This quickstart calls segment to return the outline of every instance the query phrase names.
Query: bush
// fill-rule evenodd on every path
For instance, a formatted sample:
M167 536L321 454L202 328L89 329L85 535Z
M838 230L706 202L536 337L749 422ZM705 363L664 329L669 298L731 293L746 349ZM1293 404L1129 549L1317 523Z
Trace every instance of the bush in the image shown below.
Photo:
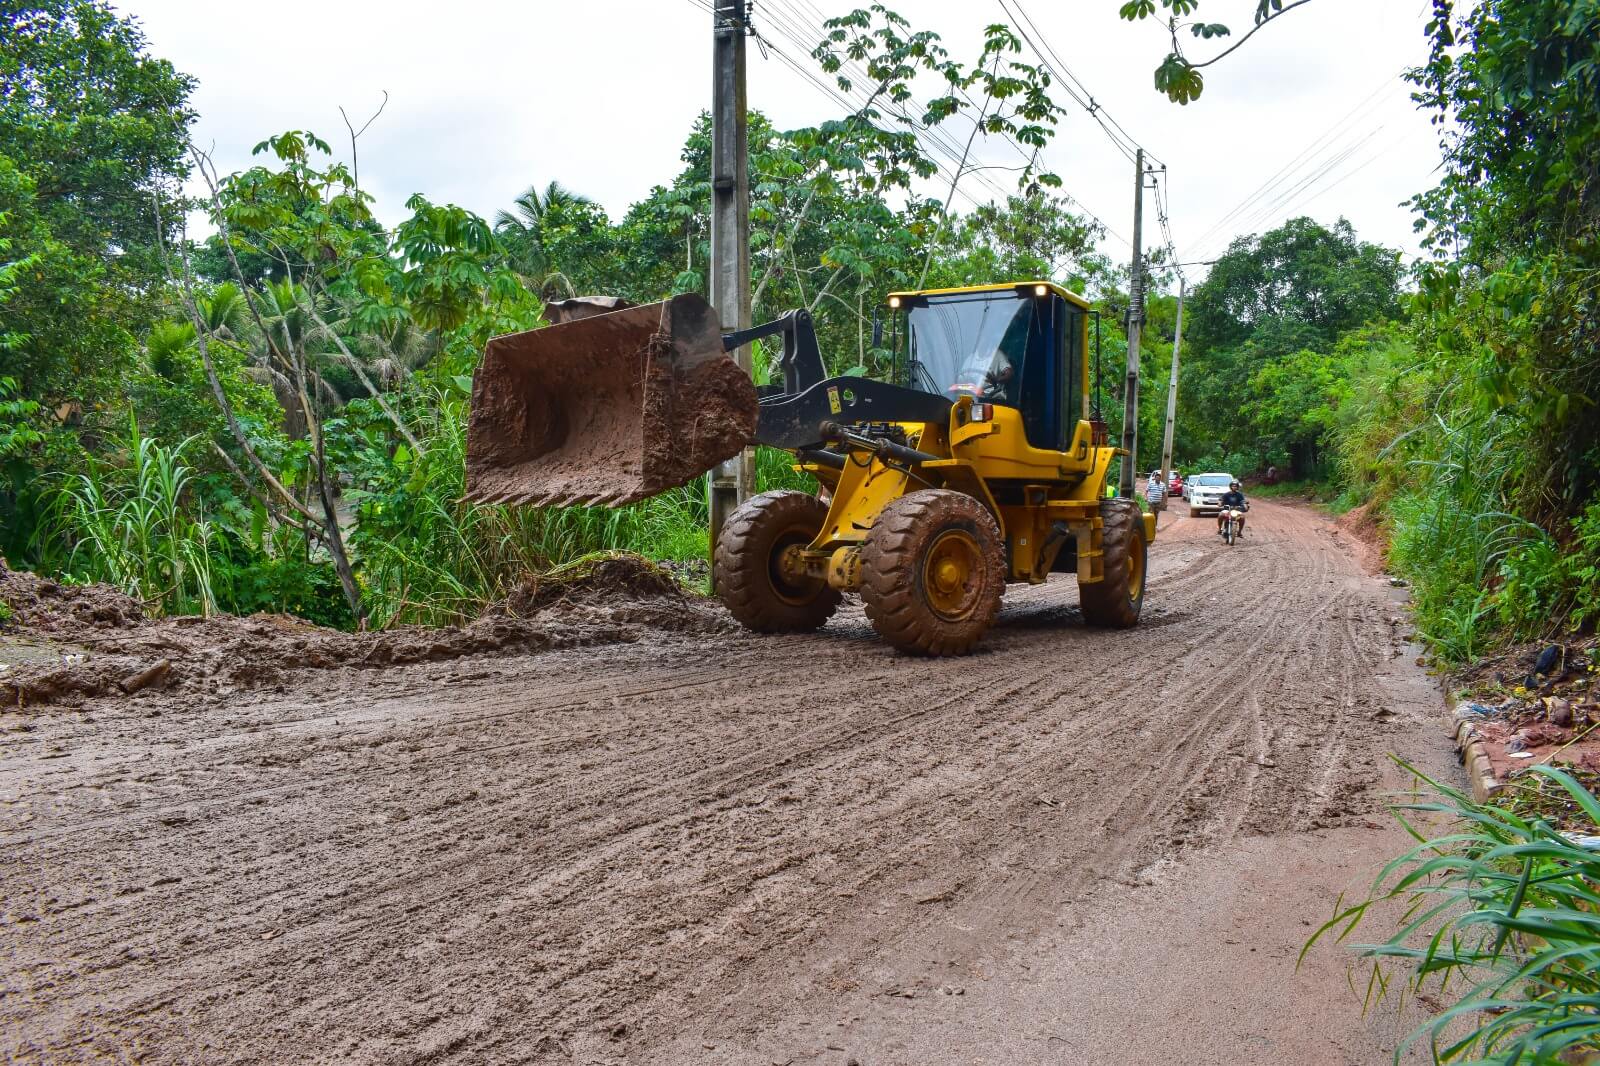
M1451 1004L1412 1033L1395 1053L1426 1037L1438 1061L1498 1064L1578 1062L1600 1049L1600 897L1600 851L1551 823L1550 802L1575 813L1581 829L1591 833L1600 821L1600 801L1565 771L1539 765L1531 770L1555 788L1526 790L1538 802L1480 806L1460 792L1420 776L1439 798L1398 806L1397 817L1421 843L1385 867L1367 900L1339 911L1311 937L1300 957L1329 932L1342 941L1351 936L1376 905L1393 901L1405 907L1402 923L1390 939L1357 948L1374 965L1370 988L1388 989L1385 964L1403 967L1408 991L1445 997ZM1426 839L1406 821L1403 810L1449 816L1455 822L1447 834Z

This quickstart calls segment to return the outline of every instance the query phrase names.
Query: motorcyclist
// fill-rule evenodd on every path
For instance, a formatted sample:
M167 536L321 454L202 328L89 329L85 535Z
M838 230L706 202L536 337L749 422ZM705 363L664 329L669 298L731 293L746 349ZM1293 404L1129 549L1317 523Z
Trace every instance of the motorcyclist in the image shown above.
M1248 511L1248 504L1237 479L1231 479L1229 485L1229 490L1220 497L1218 517L1218 534L1222 535L1225 521L1230 510L1236 510L1243 512ZM1238 533L1243 534L1245 521L1242 512L1239 518Z

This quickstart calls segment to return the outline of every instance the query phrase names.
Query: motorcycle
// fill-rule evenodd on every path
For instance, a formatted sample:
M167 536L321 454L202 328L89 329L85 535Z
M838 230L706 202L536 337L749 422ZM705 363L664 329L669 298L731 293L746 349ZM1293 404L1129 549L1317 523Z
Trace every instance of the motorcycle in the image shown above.
M1243 517L1246 509L1230 508L1223 511L1224 520L1222 533L1225 543L1232 547L1242 535L1243 527Z

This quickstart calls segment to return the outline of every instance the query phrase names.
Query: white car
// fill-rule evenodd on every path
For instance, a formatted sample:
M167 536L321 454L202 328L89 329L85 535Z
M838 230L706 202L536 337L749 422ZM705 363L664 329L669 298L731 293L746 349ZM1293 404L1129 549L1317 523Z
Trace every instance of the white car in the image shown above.
M1185 486L1187 491L1189 514L1191 516L1207 512L1215 513L1220 511L1220 500L1222 495L1228 491L1230 483L1234 480L1233 475L1226 473L1206 473L1196 475L1187 480Z

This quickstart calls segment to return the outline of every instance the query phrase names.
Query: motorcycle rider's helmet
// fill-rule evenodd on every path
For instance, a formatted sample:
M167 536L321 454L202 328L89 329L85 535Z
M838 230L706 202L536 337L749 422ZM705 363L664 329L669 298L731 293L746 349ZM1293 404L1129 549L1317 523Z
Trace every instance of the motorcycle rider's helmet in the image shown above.
M1232 479L1229 484L1231 489L1236 490L1240 489L1241 483L1236 479Z

